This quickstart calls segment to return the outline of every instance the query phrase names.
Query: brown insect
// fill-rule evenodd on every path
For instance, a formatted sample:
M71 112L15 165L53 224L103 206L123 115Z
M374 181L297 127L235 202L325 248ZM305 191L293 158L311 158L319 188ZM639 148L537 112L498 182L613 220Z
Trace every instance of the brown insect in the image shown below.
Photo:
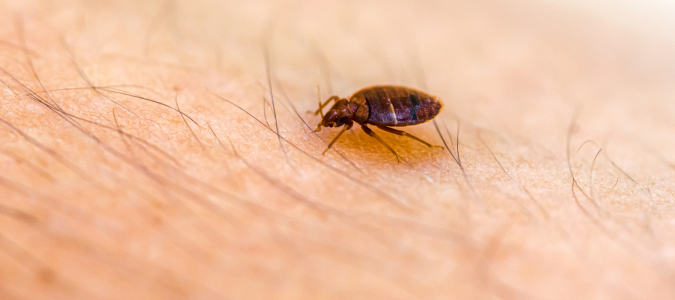
M385 131L398 135L409 137L429 147L444 147L432 145L410 134L390 127L399 127L420 124L435 118L443 108L442 102L437 98L419 90L403 86L387 85L378 85L362 89L353 94L349 99L341 99L337 96L333 96L323 103L319 100L319 107L315 114L321 114L322 120L314 132L320 132L321 126L328 127L336 127L345 126L331 142L323 153L325 154L345 131L351 128L355 122L359 124L364 132L378 141L394 154L400 163L400 156L366 125L371 124ZM332 101L336 101L324 117L322 109Z

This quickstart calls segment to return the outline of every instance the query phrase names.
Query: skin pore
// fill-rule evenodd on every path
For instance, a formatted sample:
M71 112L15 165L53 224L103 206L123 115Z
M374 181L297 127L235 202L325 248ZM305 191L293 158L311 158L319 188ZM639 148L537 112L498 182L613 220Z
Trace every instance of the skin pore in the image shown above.
M7 1L0 3L0 251L0 299L666 299L675 297L675 221L673 206L675 167L674 37L646 16L617 20L611 12L534 0L510 2L490 1L229 1ZM318 123L316 86L320 84L322 101L334 95L347 99L355 90L374 84L398 84L418 88L441 98L445 106L437 121L401 129L444 149L430 148L408 138L372 129L406 161L399 164L387 149L360 130L347 130L329 152L321 154L340 129L313 131Z

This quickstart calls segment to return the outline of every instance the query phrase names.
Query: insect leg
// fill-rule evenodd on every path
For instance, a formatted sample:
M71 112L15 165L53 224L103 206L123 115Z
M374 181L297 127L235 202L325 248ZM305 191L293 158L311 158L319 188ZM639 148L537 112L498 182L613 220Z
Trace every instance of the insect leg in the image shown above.
M399 164L402 159L395 151L378 136L369 128L364 124L361 124L361 127L364 132L370 136L374 138L383 145L396 156L397 160Z
M387 127L385 126L378 125L376 126L380 129L396 135L405 136L415 140L431 148L441 148L443 149L445 147L430 144L419 138L413 135L406 132Z
M350 122L350 123L345 124L345 125L335 138L330 142L327 148L322 154L322 155L326 155L325 154L332 146L344 132L352 127L353 123Z

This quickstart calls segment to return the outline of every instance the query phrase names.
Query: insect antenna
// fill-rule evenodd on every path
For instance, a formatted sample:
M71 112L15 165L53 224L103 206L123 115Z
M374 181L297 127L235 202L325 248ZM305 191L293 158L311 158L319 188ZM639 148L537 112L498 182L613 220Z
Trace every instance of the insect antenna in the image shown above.
M317 85L318 98L319 108L318 110L320 114L321 118L321 120L320 124L322 123L324 116L322 109L323 107L321 102L320 89L320 85Z

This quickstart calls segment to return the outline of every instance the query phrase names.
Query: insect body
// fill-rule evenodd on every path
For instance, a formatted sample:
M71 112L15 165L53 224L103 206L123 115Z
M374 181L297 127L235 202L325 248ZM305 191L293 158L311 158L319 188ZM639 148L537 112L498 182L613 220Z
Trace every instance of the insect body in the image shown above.
M319 108L314 114L321 114L322 120L315 131L321 131L321 126L328 127L336 127L345 126L331 142L325 152L331 147L344 132L352 127L354 122L358 123L364 132L379 141L399 159L399 155L366 125L371 124L385 131L395 134L409 137L429 147L441 147L432 145L410 134L389 127L409 126L427 122L439 114L443 106L442 102L437 98L419 90L402 86L386 85L379 85L365 88L356 92L348 99L341 99L337 96L333 96L323 103L319 100ZM324 117L322 109L332 101L336 101Z

